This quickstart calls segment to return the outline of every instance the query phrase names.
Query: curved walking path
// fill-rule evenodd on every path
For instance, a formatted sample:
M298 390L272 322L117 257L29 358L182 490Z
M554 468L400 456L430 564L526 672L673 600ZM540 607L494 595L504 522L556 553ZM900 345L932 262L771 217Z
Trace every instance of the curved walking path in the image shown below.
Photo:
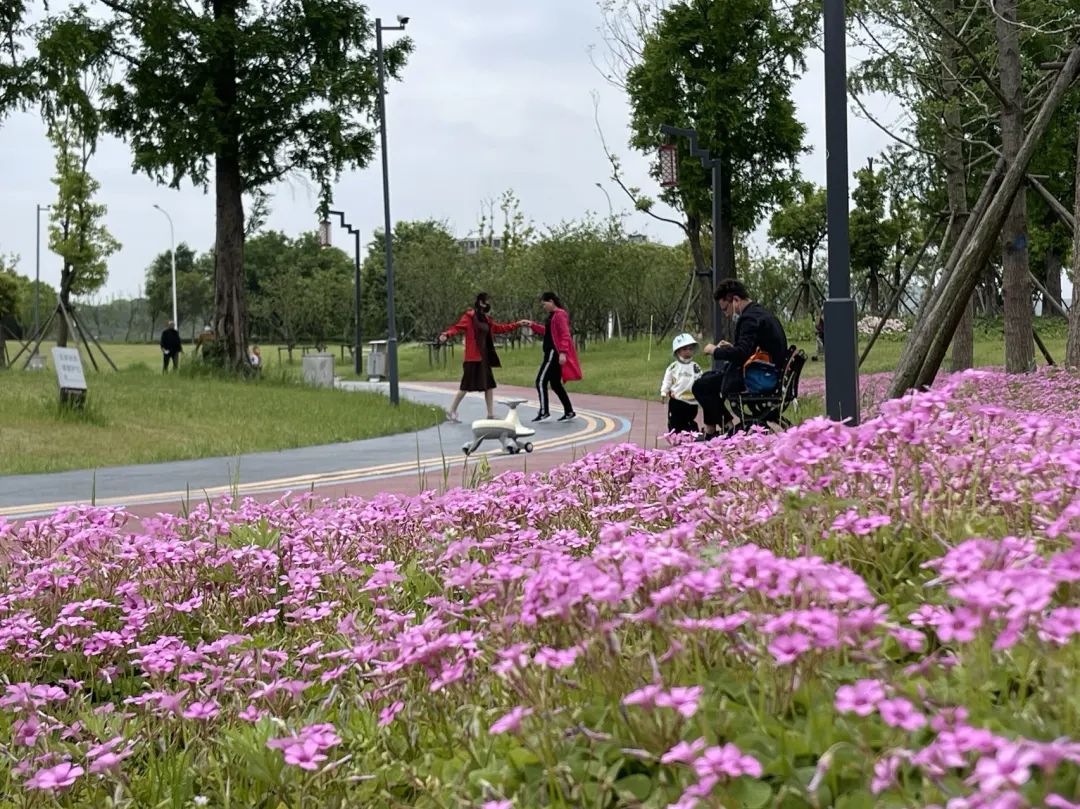
M138 516L174 511L230 493L271 501L288 492L310 492L330 498L355 495L369 497L382 492L410 494L468 484L484 458L494 474L509 470L544 471L606 445L628 441L632 427L642 440L665 429L665 410L659 403L571 392L578 418L569 422L529 423L538 410L534 389L500 385L495 398L526 398L519 411L523 423L536 428L533 454L506 455L496 441L486 441L466 460L460 448L471 436L470 421L486 416L482 396L469 394L460 408L461 424L444 424L421 431L343 443L233 456L32 475L0 476L0 517L23 519L48 514L63 506L87 504L122 506ZM402 383L401 395L417 402L447 407L457 387L452 383ZM386 383L338 382L339 387L357 390L386 390ZM504 413L506 408L497 404L496 413Z

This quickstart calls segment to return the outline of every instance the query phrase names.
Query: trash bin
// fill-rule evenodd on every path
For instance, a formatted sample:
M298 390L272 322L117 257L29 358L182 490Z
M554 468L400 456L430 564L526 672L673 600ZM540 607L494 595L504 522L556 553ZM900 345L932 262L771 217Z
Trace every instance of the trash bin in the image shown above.
M304 355L302 359L302 370L305 383L318 387L333 387L334 381L334 354L321 352Z
M369 381L380 381L386 378L387 372L387 340L377 340L375 341L369 341L369 352L367 358L367 373Z

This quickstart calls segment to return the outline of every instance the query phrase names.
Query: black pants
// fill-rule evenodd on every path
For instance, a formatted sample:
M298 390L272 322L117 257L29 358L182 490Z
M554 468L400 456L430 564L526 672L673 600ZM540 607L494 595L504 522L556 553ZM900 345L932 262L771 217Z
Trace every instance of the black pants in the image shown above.
M163 373L167 372L169 363L171 358L174 370L178 370L178 360L179 352L172 352L168 353L163 353Z
M549 396L549 387L555 393L567 414L575 412L561 378L561 367L558 360L558 352L553 350L546 352L536 378L536 387L540 403L539 414L550 415Z
M718 426L725 429L731 425L731 413L725 405L724 399L742 392L744 388L742 369L729 363L722 363L717 370L707 373L697 380L692 387L692 391L702 410L704 424L708 426Z
M696 404L682 401L671 397L668 401L667 416L668 431L683 432L697 432L698 428L696 420L698 408Z

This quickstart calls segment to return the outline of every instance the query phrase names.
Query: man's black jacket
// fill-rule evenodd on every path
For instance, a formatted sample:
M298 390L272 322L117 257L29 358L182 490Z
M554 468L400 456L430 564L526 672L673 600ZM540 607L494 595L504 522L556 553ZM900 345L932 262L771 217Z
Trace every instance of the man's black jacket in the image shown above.
M761 305L755 302L750 302L737 319L733 346L718 347L713 354L714 364L727 360L740 369L758 348L768 353L773 364L780 368L786 359L788 347L787 339L782 325L776 317Z
M178 331L174 328L166 328L162 333L160 343L161 348L165 351L171 354L182 352L182 342Z

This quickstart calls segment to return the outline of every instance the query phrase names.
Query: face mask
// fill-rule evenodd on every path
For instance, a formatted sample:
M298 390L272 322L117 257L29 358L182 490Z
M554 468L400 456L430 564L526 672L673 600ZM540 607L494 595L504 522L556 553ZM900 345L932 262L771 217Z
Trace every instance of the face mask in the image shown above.
M479 304L478 308L481 312L485 313L489 312L491 307L487 302Z

